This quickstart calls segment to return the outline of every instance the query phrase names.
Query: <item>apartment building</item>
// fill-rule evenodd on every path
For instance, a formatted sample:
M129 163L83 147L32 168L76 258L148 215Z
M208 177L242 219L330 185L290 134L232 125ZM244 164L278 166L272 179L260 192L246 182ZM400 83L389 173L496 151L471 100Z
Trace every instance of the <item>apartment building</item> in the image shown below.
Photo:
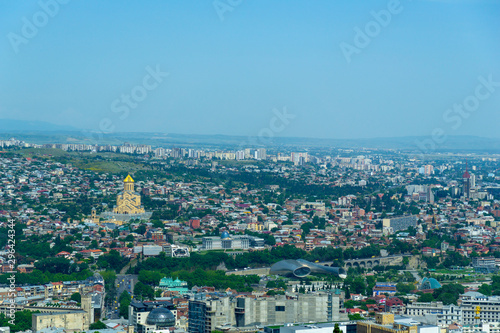
M443 327L447 327L454 323L462 323L462 309L458 306L452 304L450 305L445 305L441 302L415 302L406 306L406 315L411 317L418 321L429 324L436 325Z

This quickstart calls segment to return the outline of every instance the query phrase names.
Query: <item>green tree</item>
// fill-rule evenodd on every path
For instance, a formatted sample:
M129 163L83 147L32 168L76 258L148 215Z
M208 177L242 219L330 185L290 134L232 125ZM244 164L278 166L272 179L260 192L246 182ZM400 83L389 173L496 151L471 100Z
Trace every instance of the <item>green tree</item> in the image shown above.
M24 311L19 311L14 313L14 325L11 324L11 319L6 317L3 313L0 316L0 327L10 327L11 332L16 332L30 330L32 326L32 313L39 313L39 311L33 312L26 310L22 310Z
M154 298L154 291L152 287L145 284L139 281L140 282L137 282L134 288L134 295L138 298L147 300L148 299L150 300Z
M355 278L350 285L350 287L355 294L364 294L365 292L365 285L366 287L365 279L361 276L359 276Z
M98 321L97 322L90 324L89 328L90 330L105 329L107 328L106 324L102 323L104 322Z
M350 321L351 320L362 320L364 319L360 314L356 313L357 314L349 314L348 316Z
M406 294L411 292L411 291L415 289L415 288L412 284L398 283L397 283L396 287L398 292L406 293Z
M442 286L441 288L434 290L433 294L432 295L436 300L441 301L446 305L451 304L457 304L458 299L460 294L464 293L465 289L462 285L454 283L453 283Z
M345 293L345 299L348 300L351 298L351 294L350 293L349 288L347 285L344 289Z
M342 333L342 330L340 328L338 323L335 323L335 324L334 328L333 333Z
M123 291L119 298L119 301L120 305L119 310L120 316L125 317L123 318L128 319L128 308L130 304L131 300L131 296L130 295L127 291Z
M81 303L81 294L78 292L76 292L71 295L70 299L77 302L77 303Z
M434 301L434 298L432 294L430 293L424 293L419 297L417 301L420 302L430 302Z
M493 289L491 285L486 284L482 284L478 289L478 293L479 292L485 295L489 296L493 295L492 294Z

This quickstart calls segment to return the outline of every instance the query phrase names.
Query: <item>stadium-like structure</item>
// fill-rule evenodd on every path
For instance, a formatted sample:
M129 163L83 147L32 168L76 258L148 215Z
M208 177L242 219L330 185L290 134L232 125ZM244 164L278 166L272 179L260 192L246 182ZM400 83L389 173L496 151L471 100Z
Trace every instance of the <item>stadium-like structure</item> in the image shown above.
M307 261L302 259L293 260L293 259L279 261L272 265L270 269L270 274L278 275L291 276L299 278L305 277L311 273L333 274L338 276L343 279L347 277L347 273L343 268L339 267L335 267L325 266Z

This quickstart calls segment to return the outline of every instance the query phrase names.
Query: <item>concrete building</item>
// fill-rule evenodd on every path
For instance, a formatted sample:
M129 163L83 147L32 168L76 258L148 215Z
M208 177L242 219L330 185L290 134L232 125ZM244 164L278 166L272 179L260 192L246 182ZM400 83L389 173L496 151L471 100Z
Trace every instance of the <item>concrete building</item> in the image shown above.
M142 252L144 256L157 256L163 251L163 247L158 245L143 245L142 248Z
M92 323L96 320L94 316L95 312L93 298L93 294L87 294L82 296L81 303L81 308L75 308L70 306L66 307L48 307L26 306L19 310L41 311L38 313L32 313L32 328L35 332L46 328L53 327L63 329L69 331L78 331L87 330ZM100 309L98 311L100 315Z
M264 330L265 333L332 333L335 328L335 323L320 323L322 324L298 325L285 325L277 329L272 327L265 327ZM351 322L341 322L337 323L340 329L343 333L356 333L357 322L353 321Z
M427 185L407 185L406 188L408 194L413 200L418 201L422 201L432 203L434 203L434 195L431 186Z
M190 300L188 308L189 312L188 332L197 333L209 333L218 327L222 327L228 324L230 325L235 322L234 311L231 311L232 303L229 297L220 297L222 298L215 297L208 299L204 297L204 294L196 294L194 300Z
M265 160L267 159L267 155L266 150L265 148L258 148L255 152L255 159L260 160Z
M461 305L463 321L463 325L472 325L477 324L476 313L476 308L480 307L479 319L481 323L485 323L500 322L500 296L486 296L480 293L476 292L467 292L461 296Z
M241 236L232 236L226 233L218 237L214 236L210 237L202 237L202 249L205 250L230 249L242 249L257 248L264 247L264 239L257 237L249 236L245 235Z
M452 304L450 305L445 305L441 302L413 302L415 303L408 304L406 308L406 315L411 317L418 321L428 324L437 325L441 327L447 327L452 324L456 323L461 324L462 322L462 309L458 306Z
M256 299L250 298L237 298L235 311L236 327L242 327L259 325L282 324L292 322L313 322L338 321L342 319L340 313L339 297L330 293L320 293L318 294L299 294L298 299L288 299L284 296L278 296L271 298L260 298Z
M398 316L397 319L394 314L386 313L377 313L375 316L375 322L367 321L359 321L357 324L357 333L432 333L440 333L441 331L438 326L428 325L424 325L412 319Z
M470 196L471 189L471 185L470 183L471 177L468 171L467 165L467 161L466 163L466 169L462 177L462 184L463 182L462 188L463 196L468 199Z
M167 257L181 258L190 257L190 251L188 246L182 245L169 244L163 246L163 249Z
M462 328L462 333L474 333L478 332L493 333L500 333L500 323L496 322L497 323L483 323L472 325L464 325Z
M474 257L472 260L472 264L474 268L475 272L488 274L489 273L495 273L499 270L498 269L496 265L496 258L491 256L489 257Z
M72 311L59 312L39 313L32 313L32 329L35 333L43 329L55 327L58 328L63 328L67 331L83 331L89 329L89 317L88 313L82 310L76 310Z
M296 299L287 298L283 295L272 297L253 298L247 297L215 297L203 299L201 295L189 302L189 332L195 332L200 333L231 326L243 329L251 327L291 323L321 322L347 320L347 316L340 312L340 297L333 293L317 293L315 294L299 294Z
M417 224L417 217L413 215L408 215L410 216L404 216L387 218L383 219L383 227L386 228L391 228L393 233L402 230L406 230L410 227L412 227L416 228Z
M175 327L177 315L177 312L174 305L167 301L145 301L143 302L132 302L129 306L129 326L133 326L135 333L145 333Z
M320 216L320 217L325 215L326 208L325 207L325 203L323 202L305 202L301 204L300 208L301 212L303 210L314 210L316 215Z
M387 282L376 282L376 284L373 288L372 290L372 294L373 296L377 296L383 294L387 294L387 295L391 296L395 295L397 291L395 283Z

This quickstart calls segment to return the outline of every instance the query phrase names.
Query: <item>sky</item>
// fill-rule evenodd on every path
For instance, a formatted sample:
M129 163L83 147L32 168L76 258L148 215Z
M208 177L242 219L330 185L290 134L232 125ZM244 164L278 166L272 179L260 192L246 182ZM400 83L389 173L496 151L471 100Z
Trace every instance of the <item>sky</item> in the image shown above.
M500 1L494 0L337 0L300 1L296 0L167 0L133 1L61 0L15 1L0 1L0 119L36 120L104 133L123 132L148 132L330 138L362 138L446 135L471 135L500 138Z

